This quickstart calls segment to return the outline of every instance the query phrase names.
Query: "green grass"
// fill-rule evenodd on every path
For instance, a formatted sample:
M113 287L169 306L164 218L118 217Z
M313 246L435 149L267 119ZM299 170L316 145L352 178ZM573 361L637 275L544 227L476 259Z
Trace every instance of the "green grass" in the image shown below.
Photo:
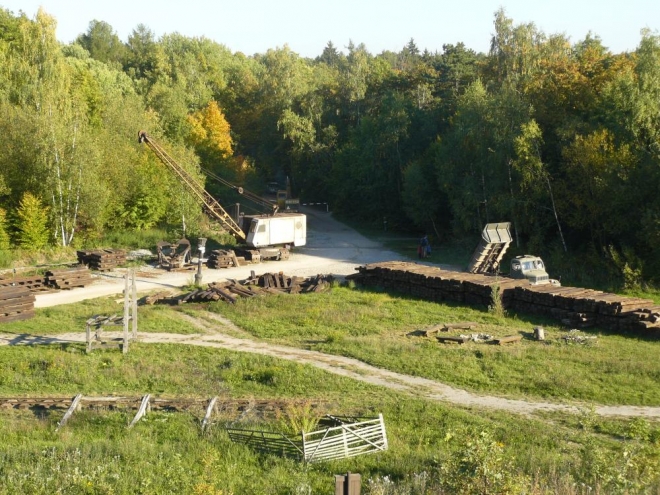
M434 379L474 391L505 396L578 401L607 404L660 405L660 363L657 358L660 341L599 332L583 332L598 337L591 345L567 344L562 338L568 331L547 320L523 317L498 318L486 311L452 304L436 303L373 291L336 288L328 294L255 298L239 301L236 305L212 304L210 309L220 313L257 338L284 344L352 357L376 366L403 373ZM480 325L473 331L498 336L522 334L526 337L520 343L507 346L469 343L460 346L437 343L436 338L415 337L414 332L439 323L461 322L475 321ZM546 342L537 342L531 338L533 327L541 324L545 328ZM458 330L449 334L471 333Z
M64 411L0 411L0 494L27 493L199 493L248 494L333 493L334 475L349 471L363 474L363 494L484 493L477 485L485 479L493 486L510 487L509 493L562 494L612 493L660 493L660 425L642 420L599 419L589 410L589 403L659 405L659 342L601 333L593 346L567 345L559 339L566 331L545 320L519 317L500 318L486 311L450 304L433 303L381 292L334 287L329 293L244 299L233 305L140 306L140 331L198 333L178 312L202 316L208 308L232 320L244 333L266 341L351 356L386 369L427 377L488 394L585 402L583 415L539 414L529 418L496 411L469 409L431 402L325 372L314 367L268 357L219 349L167 344L132 344L128 355L115 350L98 350L86 355L83 344L0 347L0 396L144 395L208 398L302 399L322 403L323 413L385 416L390 448L386 453L309 466L274 456L265 456L230 442L222 426L239 418L224 414L207 434L200 431L201 411L185 413L150 412L133 430L126 429L135 411L123 410L79 411L61 431L54 430ZM120 314L123 306L113 298L99 299L39 310L33 320L2 325L1 333L41 335L84 331L84 320L95 314ZM535 325L544 325L547 344L525 339L519 344L500 347L481 344L443 345L432 339L414 336L415 331L441 322L476 321L480 332L501 336L519 332L529 335ZM271 431L282 425L275 417L251 420Z
M27 320L2 324L0 328L0 333L7 334L42 336L76 332L84 333L86 328L86 321L96 315L124 315L123 299L119 296L108 297L87 300L77 303L37 309L35 318ZM161 305L139 306L138 313L138 332L159 332L183 334L200 333L194 326L177 316L176 312L180 308L172 308ZM108 330L117 330L121 327L107 327Z
M18 268L29 267L32 271L17 270L17 276L38 271L39 267L44 267L74 262L76 261L76 256L75 249L68 247L51 247L37 252L19 248L10 250L0 250L0 270L8 270L3 276L12 276L10 268Z
M412 259L417 259L417 248L422 232L399 232L390 230L384 231L381 225L368 225L345 221L346 224L363 235L375 241L382 243L386 249ZM479 240L478 234L472 238L460 239L449 238L440 240L433 234L429 232L429 238L432 249L432 255L424 261L461 267L467 267L470 258Z
M12 394L27 395L41 393L74 395L78 393L91 394L117 393L126 394L131 392L210 397L230 391L234 396L243 397L258 396L281 397L303 396L319 398L328 396L330 391L339 389L349 381L323 373L315 368L304 369L301 365L286 361L276 361L268 357L236 353L220 350L170 344L147 344L133 343L127 355L113 350L84 353L84 344L59 344L47 346L32 346L0 347L0 368L6 371L0 375L0 394L7 396ZM359 391L362 384L355 384L352 388ZM305 392L314 389L316 394Z
M107 231L101 238L88 242L85 247L90 248L110 247L134 249L141 248L150 249L154 251L158 242L163 240L170 241L174 241L173 235L164 229L154 228L146 230L134 231L125 230L117 231Z
M390 449L385 453L308 466L274 456L265 456L230 442L222 426L239 418L222 414L208 433L200 433L201 414L151 412L131 430L126 428L135 411L79 411L61 431L54 431L62 412L0 412L0 493L222 493L249 494L331 493L335 474L349 471L362 473L364 494L376 494L383 484L400 487L395 493L424 493L404 490L423 480L433 493L442 493L438 487L461 482L443 477L442 469L466 458L493 470L493 475L512 475L527 488L536 486L536 493L581 493L577 491L560 491L558 487L589 481L592 453L598 453L598 467L625 468L623 450L644 452L635 458L639 468L650 468L660 440L660 427L643 421L629 422L554 414L535 419L488 411L471 411L415 399L295 363L221 350L168 345L134 345L127 356L115 351L98 351L86 356L79 345L0 348L2 373L1 395L98 394L110 393L139 395L149 392L162 396L296 398L325 401L326 412L341 414L384 415ZM631 474L630 480L658 490L658 479ZM619 487L604 475L591 481L597 484ZM278 422L267 418L262 421L264 428L273 428ZM444 493L458 493L458 485ZM632 431L646 433L635 436L624 433ZM492 437L492 443L480 441Z

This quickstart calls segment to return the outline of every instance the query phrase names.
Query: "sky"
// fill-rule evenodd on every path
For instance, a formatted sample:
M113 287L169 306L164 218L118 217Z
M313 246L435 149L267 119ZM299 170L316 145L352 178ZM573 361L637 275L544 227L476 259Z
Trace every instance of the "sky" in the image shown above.
M0 6L15 13L22 11L30 18L34 18L40 6L57 20L57 38L66 44L87 31L92 19L109 23L123 42L140 23L146 26L158 37L177 32L188 37L205 37L224 45L232 51L251 55L286 45L301 56L313 58L320 55L330 40L339 51L345 52L350 41L356 44L364 43L368 51L374 55L386 50L398 52L412 39L421 51L442 52L442 45L463 42L467 48L486 53L494 30L494 14L501 6L516 25L533 22L545 34L564 34L574 43L584 39L589 32L600 37L604 45L615 53L635 50L641 39L640 31L645 27L657 34L660 27L660 0L451 0L336 0L320 2L316 0L132 0L78 0L0 0Z

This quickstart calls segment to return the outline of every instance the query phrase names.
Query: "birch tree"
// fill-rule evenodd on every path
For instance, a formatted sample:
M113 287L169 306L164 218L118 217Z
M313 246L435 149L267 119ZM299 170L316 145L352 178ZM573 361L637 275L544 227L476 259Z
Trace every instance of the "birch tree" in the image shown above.
M40 191L51 203L51 227L59 245L68 246L74 238L83 178L83 157L78 155L78 142L86 122L84 106L72 88L71 75L55 37L56 21L40 8L34 20L22 19L20 25L19 38L8 58L12 89L9 96L11 103L33 114L37 127L33 140L38 152L37 161L45 179Z

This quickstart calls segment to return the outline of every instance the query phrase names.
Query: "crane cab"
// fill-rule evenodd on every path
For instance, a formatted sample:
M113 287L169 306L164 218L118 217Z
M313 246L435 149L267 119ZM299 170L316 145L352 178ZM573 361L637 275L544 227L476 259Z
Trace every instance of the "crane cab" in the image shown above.
M263 215L255 216L245 216L243 221L247 235L246 243L249 247L258 248L270 246L287 245L299 247L306 245L306 217L304 214L288 213L277 213L279 214L268 216Z

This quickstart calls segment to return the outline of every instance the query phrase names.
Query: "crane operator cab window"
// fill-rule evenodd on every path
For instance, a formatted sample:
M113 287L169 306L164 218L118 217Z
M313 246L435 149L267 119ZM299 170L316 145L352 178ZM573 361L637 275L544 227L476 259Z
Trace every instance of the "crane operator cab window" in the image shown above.
M256 219L252 221L250 228L250 233L262 233L266 232L266 224L264 223L260 224Z

